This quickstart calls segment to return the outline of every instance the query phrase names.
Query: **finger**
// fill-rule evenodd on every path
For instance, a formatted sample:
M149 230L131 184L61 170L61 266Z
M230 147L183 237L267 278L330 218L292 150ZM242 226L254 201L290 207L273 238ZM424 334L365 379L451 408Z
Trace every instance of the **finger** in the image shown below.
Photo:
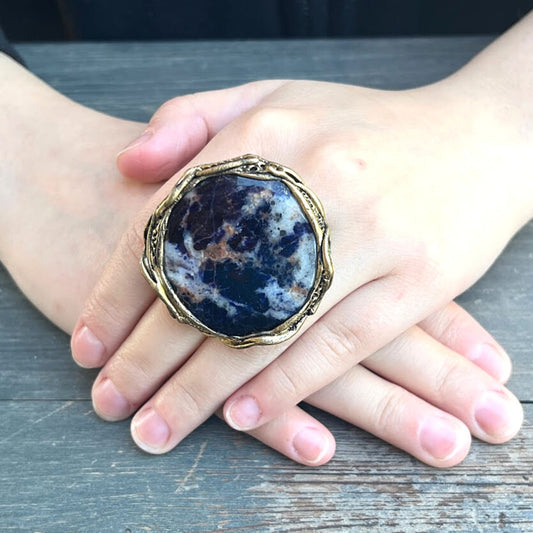
M236 350L225 345L215 338L207 338L199 347L158 390L154 387L154 394L134 416L131 426L133 439L143 449L151 453L164 453L176 446L179 442L221 407L228 396L261 370L284 350L281 346L258 346L242 350ZM143 380L144 376L140 375L130 376L129 381ZM143 330L139 332L139 339L146 339L148 330ZM172 332L164 334L167 342L173 342ZM159 312L167 311L158 307Z
M118 154L117 163L120 172L126 177L146 182L155 182L168 179L200 152L215 134L240 115L255 106L266 96L285 83L283 80L266 80L226 89L192 94L178 97L168 101L156 111L144 133Z
M250 358L249 350L235 351L212 339L208 339L201 345L200 349L181 366L135 415L131 423L132 436L139 447L150 453L164 453L170 450L221 407L229 392L242 385L252 375L264 367L264 362L258 358Z
M140 266L140 261L144 248L144 228L155 208L174 186L176 180L170 180L157 191L140 212L122 237L106 266L99 280L85 303L81 314L74 328L71 339L71 349L74 360L82 367L91 368L103 366L115 352L156 298L154 291L144 278Z
M107 263L103 273L84 305L82 312L74 328L71 339L71 349L74 360L82 367L93 368L103 366L117 349L155 299L154 292L145 280L141 272L140 259L144 246L143 232L144 226L150 215L151 209L142 211L120 240L115 251Z
M362 427L429 464L436 466L450 466L462 460L468 451L469 433L458 420L408 393L391 383L383 382L379 388L375 383L377 376L367 371L353 386L345 386L345 377L338 381L334 391L327 389L333 397L333 403L312 403ZM224 395L224 388L220 383L220 376L226 376L223 381L232 388L247 377L243 369L249 353L233 352L239 358L232 360L227 357L232 353L214 353L212 347L202 347L211 358L200 374L211 385L203 390L197 367L190 359L179 373L181 381L174 376L163 388L132 420L132 437L141 448L151 453L164 453L172 448L204 419L211 415L211 408L202 408L201 400L209 405L220 404ZM296 438L297 428L279 425L279 421L283 420L290 425L291 417L284 419L283 415L275 422L270 422L252 431L254 435L293 459L298 460L292 439ZM333 452L327 445L323 456L319 456L320 443L327 439L322 432L312 432L303 441L316 456L308 455L304 464L323 464ZM372 379L366 387L361 383L368 378ZM223 369L229 361L232 372ZM375 418L380 407L383 414ZM394 419L395 424L389 423L388 419ZM257 360L255 364L260 367L261 361ZM427 357L426 352L417 356Z
M470 433L462 422L445 412L429 404L401 387L381 378L358 364L341 377L309 397L306 402L337 416L356 426L401 449L423 462L436 467L448 467L458 464L466 457L470 446Z
M100 372L93 385L92 392L93 407L99 416L109 421L121 420L128 417L154 393L172 373L176 371L198 347L205 337L197 330L178 323L164 310L159 309L158 302L154 302L150 309L142 318L134 330Z
M147 403L132 420L132 435L139 446L152 453L162 453L171 449L218 408L227 396L228 392L242 385L252 375L263 368L275 354L268 353L272 347L261 347L253 350L235 351L218 343L214 338L204 342L194 355L165 384ZM128 382L138 382L139 376L130 375L123 386L128 387ZM430 351L425 350L421 353L413 354L424 361ZM437 343L436 350L440 347L445 350L444 355L448 356L448 349ZM488 377L485 373L469 363L472 368ZM456 399L458 403L462 402L462 398ZM465 359L458 357L468 363Z
M335 452L335 439L326 427L299 407L293 407L282 415L259 428L249 432L250 435L289 458L299 463L310 466L319 466L328 462L333 456ZM222 413L218 415L223 418Z
M462 420L468 427L474 436L491 443L499 443L507 441L517 433L522 423L523 413L521 405L514 395L499 382L465 358L440 343L418 327L414 328L365 360L364 365L384 378L400 385L421 398Z
M506 382L511 375L512 365L509 356L497 342L468 312L455 302L452 302L446 306L418 324L420 327L430 335L454 351L464 356L486 372L502 383Z
M225 403L224 416L229 425L237 429L252 429L273 418L330 382L349 368L386 344L410 326L408 320L412 319L415 306L425 299L420 295L412 294L410 300L400 305L395 297L399 289L394 276L388 276L359 289L346 298L326 314L296 343L258 375L231 396ZM510 438L505 431L499 436L497 427L480 429L470 417L470 427L475 434L492 443ZM508 413L514 412L509 432L517 431L516 400L505 397L500 403L497 396L492 395L490 401L492 410L498 409L496 404L512 401L513 408L501 407L501 424ZM487 385L488 374L482 373L483 383ZM497 383L493 383L495 390L503 391L503 387L496 387ZM394 375L389 378L394 381Z
M409 310L395 302L398 289L395 276L385 276L362 286L342 300L324 315L281 355L271 363L260 373L233 394L225 403L224 416L229 425L235 429L246 430L252 429L279 415L311 394L328 384L350 368L411 326L413 304Z
M83 367L98 367L103 365L119 347L155 299L155 294L142 275L139 264L144 248L144 229L148 220L156 207L170 191L180 176L176 176L161 186L140 212L121 239L102 275L85 304L72 336L71 346L74 359ZM272 142L268 149L256 150L258 139L249 139L250 135L236 136L229 126L190 163L192 167L203 162L221 160L235 154L259 151L275 160L280 149L292 149L285 140L282 146ZM239 130L246 129L253 131L262 130L257 121L265 119L260 117L233 128ZM235 152L229 155L227 149L228 141L223 132L228 132L226 137L232 140L231 145Z
M409 381L401 388L358 365L343 376L305 401L331 413L371 433L432 466L447 467L457 464L466 456L470 442L470 433L462 422L445 412L436 408L406 390L410 385ZM419 324L436 340L466 357L481 344L488 343L493 346L500 347L485 329L467 312L454 301ZM293 407L283 415L250 432L256 437L292 459L293 446L287 446L290 437L285 438L286 425L292 426ZM499 378L502 373L496 372L502 365L496 366L502 358L498 350L488 355L498 359L494 364L481 366L485 371L493 369L493 377ZM319 441L326 438L319 432L312 431L311 435ZM427 361L436 352L425 351L422 355ZM441 357L442 349L437 345L437 355ZM504 362L509 359L503 350ZM373 369L379 373L379 363ZM465 367L465 379L470 369ZM278 431L283 437L278 442ZM476 365L478 359L471 359ZM327 461L324 457L319 464Z
M217 339L209 338L199 348L179 369L150 399L134 417L131 425L133 438L140 447L152 453L164 453L174 447L221 406L231 393L241 387L253 376L262 370L284 351L284 346L258 346L244 350L235 350L222 344ZM310 331L316 328L317 317L311 317L304 326ZM248 402L244 407L249 410L252 406ZM287 409L294 406L297 402L287 405ZM298 343L293 337L289 342ZM286 409L276 415L281 415ZM370 284L365 288L369 290Z

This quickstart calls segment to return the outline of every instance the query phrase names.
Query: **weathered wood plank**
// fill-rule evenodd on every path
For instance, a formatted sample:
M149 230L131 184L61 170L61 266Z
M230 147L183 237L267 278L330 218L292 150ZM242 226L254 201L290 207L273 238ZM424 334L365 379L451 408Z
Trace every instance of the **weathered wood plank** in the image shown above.
M232 42L223 41L201 42L179 42L89 43L22 45L18 47L30 68L53 86L74 99L91 107L129 119L147 120L158 105L170 98L180 94L230 86L259 79L278 78L311 79L356 84L379 88L397 89L417 86L435 81L453 72L490 42L491 37L461 37L457 38L401 38L395 39L256 41Z
M210 420L169 455L158 457L144 455L130 441L127 423L107 424L95 418L88 400L93 373L77 368L70 360L67 337L46 321L20 294L2 269L0 275L0 531L58 532L225 531L425 531L520 532L533 531L533 405L531 350L533 340L533 227L532 223L516 237L488 274L459 299L510 351L516 365L511 387L525 403L527 421L520 435L510 443L496 447L476 442L468 459L458 467L444 471L432 469L343 422L313 410L333 431L338 441L338 454L329 465L316 469L299 467L244 435L233 432L215 418ZM332 41L181 43L115 43L20 46L29 65L48 82L82 103L125 118L145 120L161 102L178 94L227 86L259 78L276 77L311 78L399 89L433 81L453 71L489 41L485 38Z
M520 533L533 530L533 406L526 405L527 421L520 435L508 445L498 447L476 442L467 460L457 468L441 471L424 466L395 449L340 421L328 417L339 443L336 459L327 466L315 469L298 466L243 435L232 431L215 418L210 420L169 455L156 457L141 453L128 438L127 424L106 424L95 417L88 401L60 402L0 402L1 437L0 472L0 514L3 531L38 531L44 533L96 532L101 533L133 532L259 531L270 532L305 531L390 531L405 532L456 531Z

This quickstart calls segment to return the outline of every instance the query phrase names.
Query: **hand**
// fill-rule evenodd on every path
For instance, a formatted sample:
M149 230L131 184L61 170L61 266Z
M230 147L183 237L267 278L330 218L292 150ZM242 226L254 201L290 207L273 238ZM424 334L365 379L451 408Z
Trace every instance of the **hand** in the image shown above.
M148 288L143 288L137 265L142 247L141 231L150 212L171 186L163 186L123 242L88 305L72 342L77 358L99 366L112 356L93 389L95 404L105 416L121 418L146 401L173 372L177 371L135 417L133 426L138 442L146 448L161 452L171 448L224 401L232 390L243 387L226 402L225 419L236 428L257 428L324 385L448 301L480 276L527 217L519 167L512 186L501 184L502 161L498 155L503 140L516 151L514 161L525 158L513 124L499 124L487 111L479 93L470 99L454 98L458 86L455 80L415 91L388 93L327 84L270 82L226 92L215 120L202 106L203 97L185 99L166 107L155 119L152 138L136 147L137 155L159 138L158 127L168 127L167 113L180 117L183 132L192 131L191 137L178 137L192 154L202 148L205 140L216 135L191 164L219 160L246 152L255 152L295 168L322 199L330 218L337 278L317 317L300 338L276 348L254 348L240 355L172 321ZM494 214L503 199L517 206L515 214L497 219ZM483 187L484 193L475 220L471 215L471 196ZM225 111L238 98L242 114L232 122ZM484 126L464 134L456 133L477 119ZM87 351L84 342L90 335L100 350ZM239 415L234 400L244 397L246 410ZM471 252L471 263L460 264L465 248ZM111 392L122 392L121 404L112 402ZM158 420L159 440L150 434ZM149 358L152 353L161 354L157 362ZM352 153L354 145L359 152L356 159ZM472 431L477 431L469 414ZM333 184L325 179L335 175ZM259 406L254 413L253 398Z
M120 145L140 131L141 125L112 118L81 107L55 93L28 73L0 54L0 71L5 79L15 79L16 83L9 87L15 92L5 99L2 111L8 120L0 122L0 128L8 126L18 135L6 135L1 150L0 178L4 192L0 212L2 227L7 228L0 243L0 257L26 294L50 319L67 331L71 331L81 303L87 296L121 234L142 204L151 196L157 187L129 182L120 178L113 166L112 157ZM469 435L463 424L407 391L421 389L422 380L405 379L406 390L362 368L357 368L312 398L313 403L373 432L431 464L446 466L459 462L468 451ZM415 343L424 336L430 341L426 348L433 351L443 368L448 368L458 357L444 345L474 358L478 365L503 381L510 373L510 361L494 340L467 313L456 306L452 305L420 326L426 330L406 335ZM304 464L320 464L327 461L334 452L334 439L320 423L298 408L293 408L282 416L252 433L255 437ZM478 368L464 360L464 388L473 387L469 394L481 397L485 391L477 382ZM516 421L501 418L496 434L508 434L516 429ZM456 390L449 390L446 401L459 407L462 401ZM421 351L414 345L401 349L398 340L390 349ZM366 395L353 394L355 388L370 391ZM450 388L451 380L443 380L443 389ZM379 375L381 366L377 359L374 368ZM18 105L17 96L25 99L25 105ZM52 151L56 154L54 158L45 156ZM27 143L33 137L40 142ZM19 157L23 145L25 157ZM39 107L39 115L31 106Z
M6 136L1 148L0 179L4 191L0 213L3 231L0 243L0 258L29 298L56 324L70 332L83 302L128 223L158 187L128 182L120 178L113 164L113 156L118 148L141 129L143 125L114 119L79 106L53 91L22 68L0 54L1 79L14 81L2 94L9 93L2 104L2 114L7 120L0 121L0 128L7 126L18 134ZM465 426L454 417L427 403L409 391L423 388L423 379L402 378L403 388L378 375L385 375L387 367L376 358L372 373L358 366L309 400L313 403L369 430L425 461L436 466L448 466L459 462L467 453L470 438ZM510 360L493 339L466 312L452 304L389 347L393 350L420 357L422 348L424 361L431 352L442 373L459 359L453 350L472 358L476 364L503 382L510 373ZM308 464L323 464L334 453L334 439L325 427L296 407L252 433L259 439L295 460ZM471 397L482 397L493 380L478 382L479 369L466 360L460 360L462 387ZM516 411L511 419L499 418L490 430L501 437L516 430ZM460 409L461 400L455 406L449 396L442 404L450 405L450 413ZM451 376L442 382L442 395L454 384ZM46 157L53 151L55 158Z

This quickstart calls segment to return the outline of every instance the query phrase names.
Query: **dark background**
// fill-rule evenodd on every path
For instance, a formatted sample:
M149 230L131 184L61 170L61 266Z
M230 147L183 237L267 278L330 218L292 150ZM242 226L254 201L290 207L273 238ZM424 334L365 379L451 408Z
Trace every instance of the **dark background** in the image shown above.
M533 8L533 0L402 0L108 0L0 0L0 24L10 39L16 41L102 40L139 39L196 39L322 37L427 35L501 33Z

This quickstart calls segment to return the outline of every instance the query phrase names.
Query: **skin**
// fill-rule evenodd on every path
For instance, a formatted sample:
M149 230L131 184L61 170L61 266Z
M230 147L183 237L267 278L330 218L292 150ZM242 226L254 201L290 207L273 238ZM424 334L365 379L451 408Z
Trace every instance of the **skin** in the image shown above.
M143 131L141 125L108 117L82 107L59 95L4 55L0 53L0 89L3 96L0 112L2 135L0 170L3 192L0 198L0 220L8 230L0 234L0 258L25 293L54 323L71 333L84 300L99 277L117 242L137 213L148 211L159 191L158 185L140 184L122 178L114 167L113 156L128 140ZM504 442L517 431L521 422L521 406L502 385L511 372L509 359L493 338L463 310L454 304L447 304L417 325L407 329L385 347L365 360L365 366L356 365L318 392L307 398L309 402L369 431L433 466L450 466L462 460L468 451L470 435L467 425L481 438L490 442ZM324 464L334 454L334 439L324 426L297 407L291 407L277 417L249 433L295 460L308 465ZM144 171L142 165L169 168L157 177L155 172L150 175L152 180L164 179L172 165L181 164L163 151L155 158L153 148L137 156L131 151L133 166ZM232 120L220 112L228 103L223 93L211 94L206 97L216 102L221 122ZM505 399L503 409L485 398L491 391ZM198 115L183 116L183 108L180 116L192 126ZM246 88L254 98L261 95L256 85ZM241 89L226 94L241 99ZM121 168L128 164L122 154L118 160ZM469 409L479 403L477 418ZM80 360L88 366L97 366L82 356ZM144 417L144 425L150 429L150 420ZM216 116L211 116L213 129L216 125ZM186 149L179 154L188 158ZM78 338L83 328L77 328Z
M95 408L106 419L126 418L140 407L132 422L132 436L143 449L157 454L168 451L221 406L225 420L234 428L248 431L266 427L304 398L312 402L343 381L363 359L367 367L454 416L475 436L493 442L503 442L518 430L521 418L517 403L507 390L481 372L466 393L462 381L465 359L456 358L446 370L427 362L423 356L433 344L415 325L435 313L482 276L515 233L533 214L533 186L529 174L532 155L530 91L533 83L526 65L532 48L532 19L530 15L457 73L439 83L409 91L390 92L315 82L270 81L172 100L158 111L144 134L119 155L119 167L125 176L157 182L168 178L132 222L89 299L76 326L72 342L74 357L84 366L104 366L92 389ZM143 245L142 232L148 216L179 178L181 167L216 161L251 152L294 168L323 201L331 229L335 279L316 316L307 321L300 335L276 347L256 347L238 352L171 320L166 309L143 280L138 267ZM424 423L420 420L403 426L409 439L418 440ZM415 387L407 382L414 373L425 378ZM391 402L404 410L406 404L396 399ZM451 375L452 387L443 386ZM502 420L512 421L503 429Z

